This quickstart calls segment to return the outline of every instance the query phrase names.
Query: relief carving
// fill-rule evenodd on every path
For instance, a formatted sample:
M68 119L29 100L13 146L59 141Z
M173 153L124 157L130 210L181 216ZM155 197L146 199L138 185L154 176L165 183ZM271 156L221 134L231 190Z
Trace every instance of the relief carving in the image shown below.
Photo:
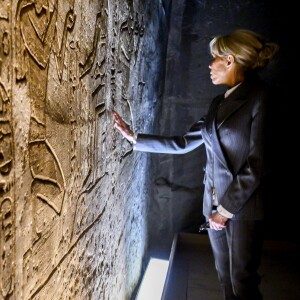
M91 201L81 201L87 196L81 194L91 194L93 189L106 174L106 162L107 158L106 143L106 128L107 124L106 104L107 58L107 27L106 22L107 16L107 9L103 4L99 13L95 13L95 23L94 32L88 31L88 39L92 41L86 55L78 63L78 58L81 54L80 50L80 39L69 44L73 51L68 58L68 66L63 62L66 34L74 28L69 25L71 19L73 26L75 21L74 14L67 15L60 50L55 52L55 45L56 31L52 26L57 13L57 5L52 8L44 5L39 12L36 7L36 3L31 3L27 5L18 7L20 38L18 52L19 63L18 67L23 67L23 72L17 68L17 82L28 86L31 109L28 152L29 158L29 165L32 177L31 185L33 214L33 228L36 232L30 248L23 255L23 294L26 299L35 299L57 271L55 267L59 261L63 262L68 256L73 240L84 238L82 231L90 228L96 214L90 212ZM46 119L51 112L45 110L47 96L53 91L46 92L51 85L57 84L50 75L53 68L49 69L51 57L51 53L56 55L58 72L61 81L63 68L67 68L68 97L62 100L67 101L70 106L69 121L68 125L70 130L70 157L66 154L65 158L70 158L71 174L66 186L65 175L58 156L46 135ZM65 226L73 227L67 237L62 233L66 220L73 220L75 224L69 223ZM35 54L43 45L43 53ZM64 239L64 246L58 244ZM45 259L45 255L49 255L49 259Z
M117 29L114 33L114 42L112 45L112 50L114 62L111 70L112 76L112 93L115 106L115 110L119 112L127 123L133 128L133 114L131 104L131 100L129 96L133 90L130 90L129 82L133 80L130 78L131 70L134 66L137 58L137 54L140 46L140 42L144 33L144 29L143 18L139 16L138 12L134 12L133 4L129 1L125 2L122 2L118 8L116 7L113 17ZM122 153L122 158L126 157L132 150L132 148L127 141L123 141L121 149Z
M9 1L1 1L0 6L0 253L0 299L12 299L14 291L14 266L15 256L14 249L15 245L14 204L13 198L14 193L13 188L13 156L12 111L10 85L10 53L11 45L10 24Z
M91 87L92 91L86 91L91 94L85 95L90 102L90 117L88 129L88 135L91 139L88 143L90 152L88 162L88 171L83 181L82 192L80 193L86 193L100 181L106 174L106 127L107 121L105 111L106 113L107 75L107 11L106 2L100 3L101 9L97 14L91 47L86 56L79 64L81 85L85 86L87 82Z
M3 20L8 21L9 19L9 10L10 4L9 6L10 1L1 1L0 4L0 20Z
M57 31L56 26L58 11L58 1L54 1L53 6L47 0L39 0L35 1L27 0L19 0L16 15L16 50L17 58L16 77L18 81L25 80L28 85L31 111L30 113L29 142L29 164L32 177L31 191L32 195L33 217L33 239L38 239L46 228L51 217L48 207L52 209L52 219L54 214L59 215L61 212L66 186L65 180L60 161L46 137L46 118L45 111L48 76L50 54L53 50L56 58L58 76L61 81L62 76L64 59L66 47L66 41L68 33L73 29L75 21L75 15L73 9L69 10L66 15L62 39L60 48L55 44Z
M0 194L6 190L6 187L3 186L4 182L6 186L8 179L4 178L9 174L12 167L12 140L11 117L11 105L9 97L5 87L0 78L0 180L1 178L0 185L1 183L0 190Z
M0 25L6 21L6 28L0 26L0 197L0 269L0 299L51 299L80 297L66 289L71 286L64 279L73 277L68 266L78 259L86 258L84 249L89 243L87 236L93 234L94 227L100 228L110 212L106 206L117 185L118 157L111 151L113 127L109 109L116 108L133 124L129 95L132 81L132 69L136 62L140 43L143 33L143 17L136 12L132 1L89 1L89 6L85 1L31 0L2 1L0 3ZM25 104L26 112L19 121L12 122L12 103ZM104 274L109 279L111 271L100 264L99 275L101 296L109 285L109 280L100 278ZM85 287L85 281L74 284L76 291L84 292L93 288L94 275L88 273L90 285ZM131 146L123 140L121 148L122 158L131 152ZM14 161L14 144L16 152L23 154L22 163ZM14 163L22 179L14 182ZM16 199L12 188L15 183L19 188ZM77 278L82 278L80 271L74 268ZM11 80L11 71L15 71L15 79ZM113 24L108 22L114 13ZM92 257L96 262L105 259ZM25 122L24 131L18 131ZM65 114L59 110L69 108ZM15 37L10 36L13 27ZM17 91L23 91L19 99ZM11 48L12 39L16 44ZM15 242L19 249L15 252ZM115 241L111 235L108 240ZM13 135L13 124L16 129Z
M14 284L14 267L13 262L14 250L13 252L14 244L14 233L13 210L13 202L11 198L7 197L2 200L0 204L0 219L1 225L0 237L1 255L0 259L1 265L1 279L0 277L2 299L9 299L13 292Z

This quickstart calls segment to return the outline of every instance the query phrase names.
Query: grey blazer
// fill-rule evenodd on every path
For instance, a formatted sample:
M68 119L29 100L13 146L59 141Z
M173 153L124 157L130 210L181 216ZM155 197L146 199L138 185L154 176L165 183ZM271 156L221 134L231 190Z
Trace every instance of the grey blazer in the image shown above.
M234 215L232 219L249 220L258 220L263 218L264 214L263 192L262 185L263 179L266 174L265 153L265 139L267 100L270 94L268 85L255 75L248 78L224 100L224 95L220 95L214 98L206 115L193 125L185 135L169 137L145 134L138 134L134 150L147 152L177 154L183 154L193 150L204 143L206 150L205 185L203 201L203 214L207 217L211 215L212 207L212 188L215 187L218 202L228 211Z

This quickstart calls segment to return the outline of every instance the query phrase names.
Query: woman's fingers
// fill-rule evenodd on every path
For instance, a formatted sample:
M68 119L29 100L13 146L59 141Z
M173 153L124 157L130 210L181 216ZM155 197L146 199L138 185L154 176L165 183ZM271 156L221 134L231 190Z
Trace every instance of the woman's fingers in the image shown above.
M129 127L123 120L119 115L119 114L114 111L112 111L115 119L114 128L118 129L124 137L131 141L133 136L133 133Z
M122 121L121 116L120 118L119 114L114 111L113 110L113 115L115 119L116 122L119 123Z
M113 116L114 114L115 121L118 126L117 128L119 129L123 128L127 128L127 126L125 122L123 120L119 115L119 114L114 111L113 112Z

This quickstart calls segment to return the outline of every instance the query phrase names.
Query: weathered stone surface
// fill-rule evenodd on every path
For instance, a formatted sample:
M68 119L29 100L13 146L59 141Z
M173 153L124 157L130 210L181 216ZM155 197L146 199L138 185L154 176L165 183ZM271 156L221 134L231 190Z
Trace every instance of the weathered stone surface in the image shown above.
M156 25L166 26L162 3L137 1L89 1L5 0L0 3L0 216L1 223L0 240L0 299L110 299L129 299L137 285L141 272L147 244L146 216L147 210L147 195L144 191L146 176L147 158L132 153L132 146L113 129L112 109L118 111L132 127L151 127L151 120L147 120L147 114L156 110L159 81L152 81L151 74L156 73L159 79L163 42L158 35L160 30ZM155 100L150 105L147 98Z

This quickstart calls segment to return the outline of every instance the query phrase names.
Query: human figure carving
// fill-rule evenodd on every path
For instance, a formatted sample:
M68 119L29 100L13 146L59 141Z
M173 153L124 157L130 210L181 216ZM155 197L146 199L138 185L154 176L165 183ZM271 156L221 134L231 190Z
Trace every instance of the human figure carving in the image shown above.
M54 150L47 139L46 132L46 115L45 111L47 87L49 64L50 56L53 49L56 58L58 77L61 82L67 35L73 29L75 22L75 15L72 8L67 12L60 49L57 44L55 44L58 1L51 2L47 0L20 0L17 7L16 24L16 37L17 53L16 79L20 81L26 78L28 82L31 112L30 116L29 137L29 162L32 179L31 191L33 200L33 228L39 236L42 230L37 223L37 205L42 206L46 203L59 215L61 211L62 207L65 189L65 181L63 172L58 158Z

